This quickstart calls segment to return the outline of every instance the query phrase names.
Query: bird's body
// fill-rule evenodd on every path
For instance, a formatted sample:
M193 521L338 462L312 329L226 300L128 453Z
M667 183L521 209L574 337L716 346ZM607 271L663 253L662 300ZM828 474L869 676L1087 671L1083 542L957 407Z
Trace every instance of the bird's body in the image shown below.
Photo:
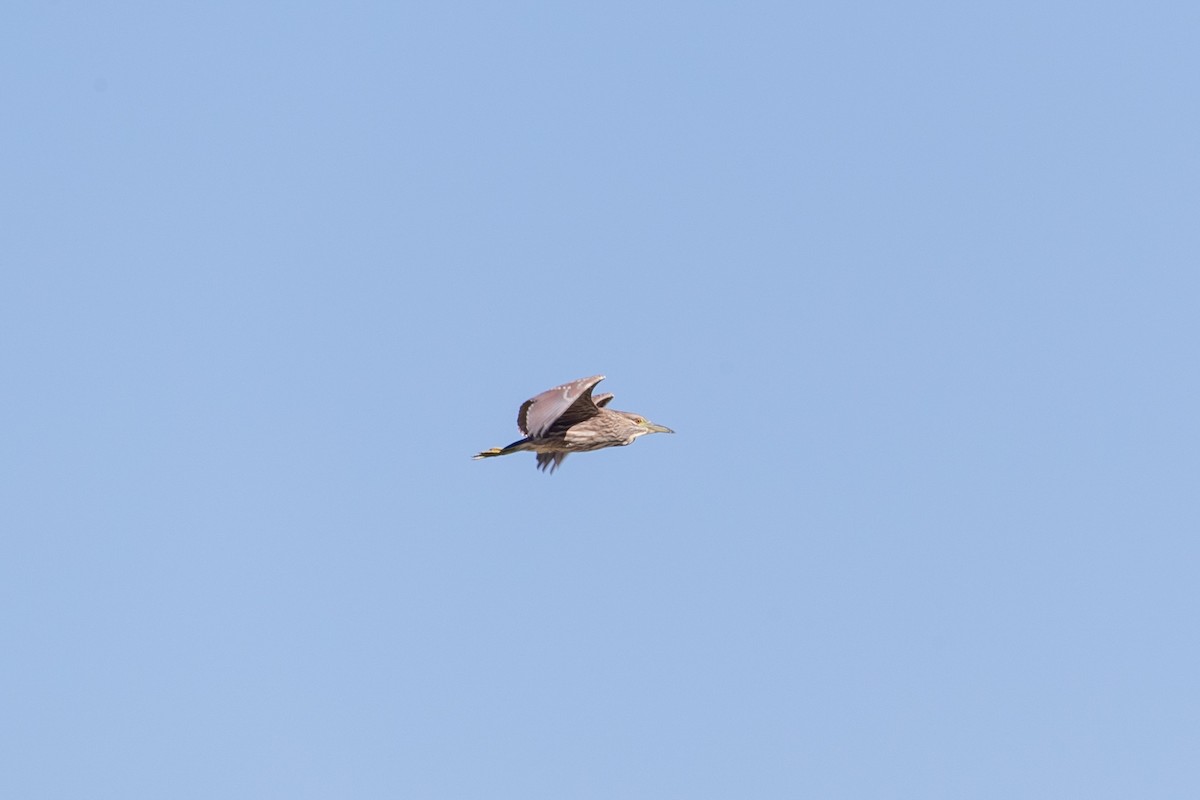
M640 436L657 432L674 433L669 428L651 423L639 415L629 412L611 410L606 407L613 397L611 393L593 397L593 389L605 376L598 375L568 383L546 391L523 403L518 414L518 427L525 437L503 448L494 448L477 454L474 458L479 459L526 451L536 452L538 469L554 471L568 454L630 444Z

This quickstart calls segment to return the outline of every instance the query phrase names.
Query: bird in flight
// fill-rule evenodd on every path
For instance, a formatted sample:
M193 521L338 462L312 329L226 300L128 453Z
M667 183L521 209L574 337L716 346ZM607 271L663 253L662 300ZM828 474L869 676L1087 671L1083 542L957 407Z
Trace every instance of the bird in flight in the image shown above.
M563 384L541 393L523 403L518 412L518 427L525 437L503 448L493 448L474 455L475 460L525 451L536 452L537 468L553 473L569 453L591 451L608 447L629 445L640 436L652 433L675 433L671 429L652 423L636 413L607 409L614 396L610 393L593 396L593 388L606 377L598 375Z

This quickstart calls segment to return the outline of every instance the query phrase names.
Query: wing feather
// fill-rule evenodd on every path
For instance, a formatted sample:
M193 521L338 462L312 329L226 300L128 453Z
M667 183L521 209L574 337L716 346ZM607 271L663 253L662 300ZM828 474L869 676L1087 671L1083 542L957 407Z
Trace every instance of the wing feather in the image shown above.
M551 474L557 469L568 454L565 452L555 452L553 453L538 453L536 456L537 465L538 469L544 471L548 469Z
M604 378L603 374L566 383L546 391L526 401L521 405L518 415L518 426L523 434L535 439L543 435L561 417L570 412L570 416L577 421L593 416L599 411L592 397L592 389Z

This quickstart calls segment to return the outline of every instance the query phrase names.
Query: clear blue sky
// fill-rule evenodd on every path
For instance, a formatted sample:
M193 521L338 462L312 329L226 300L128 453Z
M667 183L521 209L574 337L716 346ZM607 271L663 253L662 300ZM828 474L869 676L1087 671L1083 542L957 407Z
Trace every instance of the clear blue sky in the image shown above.
M0 796L15 798L1085 798L1200 797L1200 93L1196 3L157 4L19 2L0 11L0 355L5 389L0 395ZM568 460L555 476L538 473L530 454L476 463L471 454L515 439L518 403L555 384L598 372L617 402L679 432Z

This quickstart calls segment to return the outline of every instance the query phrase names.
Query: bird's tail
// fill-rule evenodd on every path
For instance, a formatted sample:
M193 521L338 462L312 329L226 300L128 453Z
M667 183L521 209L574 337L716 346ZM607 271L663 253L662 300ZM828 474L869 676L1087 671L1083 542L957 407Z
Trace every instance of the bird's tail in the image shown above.
M472 457L476 460L505 455L521 451L525 449L524 445L526 445L530 440L526 438L513 443L503 448L493 448L481 452Z

